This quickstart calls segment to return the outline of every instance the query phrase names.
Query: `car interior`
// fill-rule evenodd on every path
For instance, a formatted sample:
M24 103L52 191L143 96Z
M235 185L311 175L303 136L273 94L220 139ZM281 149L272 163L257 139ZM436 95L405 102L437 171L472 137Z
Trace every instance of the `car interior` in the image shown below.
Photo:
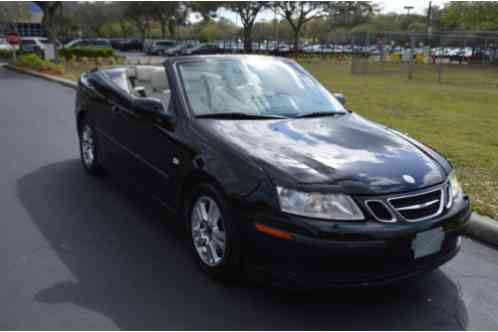
M166 111L168 109L171 95L166 73L164 67L160 66L131 66L126 69L127 92L137 97L151 97L159 99L163 104Z

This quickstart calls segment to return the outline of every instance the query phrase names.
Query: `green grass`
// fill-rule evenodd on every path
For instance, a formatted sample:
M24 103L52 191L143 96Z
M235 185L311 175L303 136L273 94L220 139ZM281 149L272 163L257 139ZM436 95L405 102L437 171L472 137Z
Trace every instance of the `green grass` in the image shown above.
M406 133L439 151L453 163L466 192L470 196L473 207L477 212L498 219L498 89L494 83L498 83L498 69L473 69L477 67L448 66L443 69L443 81L452 84L437 84L437 73L433 66L417 65L413 80L407 80L406 74L397 73L393 74L351 75L349 65L336 64L333 60L321 63L301 63L331 91L344 93L351 110L361 115ZM67 67L63 77L76 81L82 72L96 66L88 64L82 67ZM397 67L387 69L397 72Z
M463 82L459 85L437 83L437 74L430 72L429 66L415 72L414 80L407 80L405 75L397 74L351 75L349 66L341 66L330 63L301 63L312 73L330 90L343 92L351 109L361 115L406 133L439 151L453 163L466 192L470 195L474 209L478 212L498 219L498 88L477 84L483 77L481 72L462 67L444 70L443 76L452 83ZM498 81L498 70L493 73L486 72L486 78Z
M73 65L67 64L65 66L64 74L60 76L66 79L74 81L78 81L78 80L82 73L86 72L96 67L97 66L93 63L81 64L81 63L77 65Z

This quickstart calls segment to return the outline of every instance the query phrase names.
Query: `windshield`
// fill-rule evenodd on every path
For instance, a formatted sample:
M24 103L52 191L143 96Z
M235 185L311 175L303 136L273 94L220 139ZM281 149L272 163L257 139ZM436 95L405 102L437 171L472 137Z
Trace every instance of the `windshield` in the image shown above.
M345 108L322 85L296 63L278 59L253 56L241 58L223 59L210 59L202 61L179 63L179 69L187 98L193 113L198 116L207 114L240 113L263 116L302 116L308 113L345 113Z

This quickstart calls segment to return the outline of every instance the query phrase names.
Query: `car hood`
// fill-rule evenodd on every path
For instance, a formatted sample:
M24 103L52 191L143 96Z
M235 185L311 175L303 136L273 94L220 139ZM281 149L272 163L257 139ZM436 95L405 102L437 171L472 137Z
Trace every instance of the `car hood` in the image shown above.
M446 177L444 159L431 150L417 142L404 137L385 127L367 120L357 115L349 114L337 116L298 119L268 120L221 120L205 119L201 121L204 126L226 143L255 159L265 170L275 183L300 187L323 185L352 194L382 194L408 191L423 188L443 182Z

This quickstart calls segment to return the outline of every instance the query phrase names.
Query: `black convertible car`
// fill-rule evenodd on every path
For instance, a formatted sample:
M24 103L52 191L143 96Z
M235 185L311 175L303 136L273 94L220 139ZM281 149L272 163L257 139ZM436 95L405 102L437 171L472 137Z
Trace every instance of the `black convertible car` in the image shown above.
M118 178L130 182L175 213L188 231L193 254L202 269L214 278L225 280L248 274L274 281L298 286L361 285L390 282L434 269L455 256L461 246L459 232L468 219L470 212L468 197L463 193L452 166L436 151L394 130L368 120L348 110L343 95L331 93L293 60L261 56L218 55L169 58L162 66L134 66L92 70L80 77L76 99L76 117L83 167L92 175L110 172Z

